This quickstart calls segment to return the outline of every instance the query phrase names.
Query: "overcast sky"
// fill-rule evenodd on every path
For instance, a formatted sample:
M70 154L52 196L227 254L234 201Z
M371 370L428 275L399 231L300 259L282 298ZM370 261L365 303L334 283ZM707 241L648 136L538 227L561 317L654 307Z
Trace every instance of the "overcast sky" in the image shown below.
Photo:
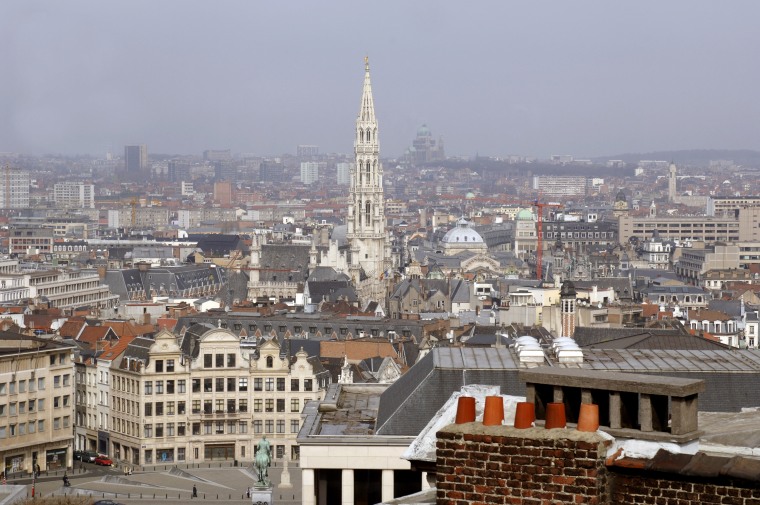
M578 157L672 149L733 148L760 149L760 2L753 0L724 2L695 0L577 1L514 2L503 0L464 2L433 0L316 1L192 0L1 0L0 5L0 151L104 155L108 146L121 155L125 144L146 143L151 153L199 154L207 148L266 154L294 153L297 144L319 144L321 152L352 152L354 120L359 108L365 53L370 57L376 111L380 125L381 155L401 155L423 123L445 140L447 155L572 154Z

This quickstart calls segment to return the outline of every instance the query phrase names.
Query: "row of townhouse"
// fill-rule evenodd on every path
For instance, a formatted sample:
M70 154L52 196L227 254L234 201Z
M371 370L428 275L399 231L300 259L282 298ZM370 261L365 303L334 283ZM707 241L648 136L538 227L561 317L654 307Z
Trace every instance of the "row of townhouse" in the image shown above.
M167 330L160 331L154 338L139 337L114 345L124 349L116 353L108 346L94 358L81 363L77 375L77 411L76 444L78 449L108 453L115 461L129 465L144 465L172 463L197 463L215 461L252 461L256 444L265 435L272 445L274 458L298 460L299 454L296 437L301 427L301 412L307 402L321 399L332 380L317 357L309 357L306 352L281 345L277 338L263 339L254 347L229 330L208 325L195 325L178 336Z

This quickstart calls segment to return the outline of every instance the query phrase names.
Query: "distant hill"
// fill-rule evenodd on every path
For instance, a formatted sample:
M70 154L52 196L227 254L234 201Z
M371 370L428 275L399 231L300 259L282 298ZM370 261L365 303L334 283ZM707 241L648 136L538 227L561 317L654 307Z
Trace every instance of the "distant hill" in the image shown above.
M760 152L751 150L702 149L696 150L660 151L644 153L629 153L593 158L593 160L601 162L611 159L619 159L625 162L634 164L641 160L655 160L672 161L677 164L704 167L708 167L711 160L732 160L735 164L750 167L760 167Z

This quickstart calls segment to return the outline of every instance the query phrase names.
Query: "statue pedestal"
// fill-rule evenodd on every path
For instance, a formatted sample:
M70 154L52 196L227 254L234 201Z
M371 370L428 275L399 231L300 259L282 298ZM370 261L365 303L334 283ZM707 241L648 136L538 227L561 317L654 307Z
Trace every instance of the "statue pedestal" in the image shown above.
M272 487L258 487L254 486L251 491L251 495L252 505L273 505L272 491Z
M284 465L283 470L281 474L281 479L280 483L278 487L282 489L289 489L293 487L291 483L287 462L285 462Z

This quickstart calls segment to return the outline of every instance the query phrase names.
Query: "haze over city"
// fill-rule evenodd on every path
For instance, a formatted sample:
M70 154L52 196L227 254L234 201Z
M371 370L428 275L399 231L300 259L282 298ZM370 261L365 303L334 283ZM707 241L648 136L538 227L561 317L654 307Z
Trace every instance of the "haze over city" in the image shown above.
M546 2L525 4L492 0L470 4L432 2L262 2L138 1L122 2L66 1L3 2L0 8L3 77L0 86L0 151L102 155L110 145L117 153L124 144L147 143L153 153L199 153L208 148L267 154L292 152L297 144L317 144L323 152L351 152L352 125L358 111L363 57L369 54L384 156L400 156L421 124L427 124L435 136L444 136L449 155L518 154L543 157L556 153L597 156L628 152L697 148L758 149L759 101L755 99L760 70L753 62L760 50L756 27L760 6L750 1L723 3L684 1L666 2Z

